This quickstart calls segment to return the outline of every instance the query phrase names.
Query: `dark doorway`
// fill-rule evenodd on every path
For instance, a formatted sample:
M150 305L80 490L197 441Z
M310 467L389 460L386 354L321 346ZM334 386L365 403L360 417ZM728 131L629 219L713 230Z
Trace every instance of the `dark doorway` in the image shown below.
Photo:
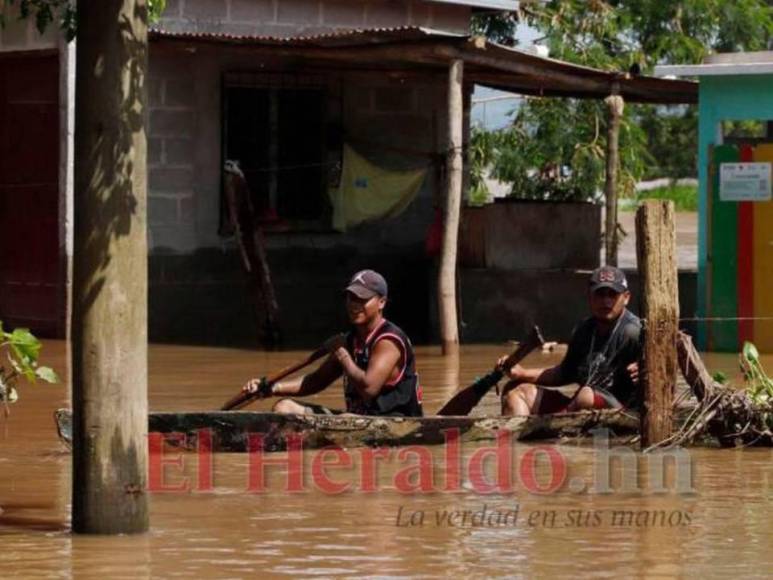
M5 327L24 326L43 336L64 336L64 289L59 244L59 100L58 56L54 54L29 56L0 55L0 317Z

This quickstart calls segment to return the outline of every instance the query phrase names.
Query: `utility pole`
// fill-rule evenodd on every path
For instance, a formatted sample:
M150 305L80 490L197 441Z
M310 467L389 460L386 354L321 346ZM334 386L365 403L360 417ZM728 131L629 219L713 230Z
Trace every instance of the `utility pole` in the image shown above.
M73 288L72 340L73 344L73 449L72 526L75 533L115 534L145 532L148 528L147 473L147 327L146 130L147 12L145 0L93 0L78 2L78 35L76 53L76 96Z

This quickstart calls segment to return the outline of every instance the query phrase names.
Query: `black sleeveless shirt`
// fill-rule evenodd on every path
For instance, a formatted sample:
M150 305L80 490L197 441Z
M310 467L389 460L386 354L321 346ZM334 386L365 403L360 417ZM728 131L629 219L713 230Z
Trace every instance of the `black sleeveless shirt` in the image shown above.
M421 401L422 394L418 376L415 370L415 357L410 340L400 328L384 319L379 326L373 330L363 344L354 331L350 331L346 338L346 347L358 367L363 370L367 370L372 350L380 340L391 340L401 352L401 371L397 378L384 384L379 395L370 400L365 400L344 374L344 390L347 412L366 415L423 416Z

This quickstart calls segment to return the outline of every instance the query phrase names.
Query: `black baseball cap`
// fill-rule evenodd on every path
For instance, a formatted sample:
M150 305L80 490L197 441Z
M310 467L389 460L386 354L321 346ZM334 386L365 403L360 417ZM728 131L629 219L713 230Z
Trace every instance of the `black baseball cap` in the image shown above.
M344 291L352 293L361 299L367 300L375 296L387 297L388 289L387 283L383 276L373 270L368 269L360 271L353 275Z
M596 269L592 273L589 281L590 291L593 292L601 288L610 288L619 293L629 290L627 281L623 271L616 267L607 265Z

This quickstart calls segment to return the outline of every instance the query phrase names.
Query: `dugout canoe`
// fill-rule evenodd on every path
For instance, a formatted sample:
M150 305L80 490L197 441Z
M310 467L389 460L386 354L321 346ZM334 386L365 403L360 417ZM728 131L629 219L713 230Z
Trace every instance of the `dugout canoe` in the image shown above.
M149 414L149 432L154 433L185 433L184 442L178 444L189 450L196 450L200 430L210 429L213 452L244 452L248 450L249 434L263 434L263 443L265 451L281 451L286 449L287 436L303 435L303 449L317 449L332 446L343 448L439 444L444 442L446 430L458 428L462 442L494 440L499 431L506 429L519 441L582 436L597 428L607 428L616 436L635 434L639 428L639 417L629 411L613 410L594 410L575 413L524 417L507 417L433 416L417 418L332 415L294 415L260 412L238 411L189 412L167 413L154 412ZM70 410L60 409L54 413L59 437L68 445L72 443L72 418Z

